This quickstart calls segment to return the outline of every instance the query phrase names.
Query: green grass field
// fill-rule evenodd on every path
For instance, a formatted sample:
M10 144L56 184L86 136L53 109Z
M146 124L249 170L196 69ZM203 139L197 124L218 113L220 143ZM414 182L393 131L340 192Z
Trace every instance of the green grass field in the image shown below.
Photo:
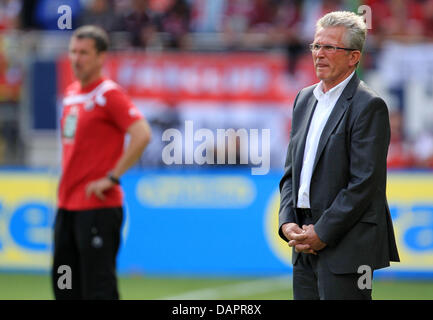
M133 277L119 277L119 284L121 299L133 299L148 300L153 299L186 300L190 299L195 300L205 299L210 300L238 299L245 300L253 299L262 300L279 300L292 299L291 282L288 277L269 278L217 279L177 278L152 278L135 276ZM5 273L0 273L0 300L7 300L37 300L53 299L48 275L13 274ZM404 300L433 300L433 281L416 282L398 281L373 281L373 299L384 300L391 300L395 299Z

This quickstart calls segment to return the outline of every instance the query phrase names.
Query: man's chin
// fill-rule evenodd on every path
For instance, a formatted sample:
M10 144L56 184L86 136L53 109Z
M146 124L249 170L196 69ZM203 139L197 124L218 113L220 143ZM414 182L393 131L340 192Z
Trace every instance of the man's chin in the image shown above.
M326 75L325 73L320 71L316 71L316 76L319 80L323 80L326 79Z
M74 72L74 75L76 79L80 81L84 79L86 77L82 74L84 73L77 72Z
M79 71L73 70L73 73L76 78L79 79L81 74L80 73Z

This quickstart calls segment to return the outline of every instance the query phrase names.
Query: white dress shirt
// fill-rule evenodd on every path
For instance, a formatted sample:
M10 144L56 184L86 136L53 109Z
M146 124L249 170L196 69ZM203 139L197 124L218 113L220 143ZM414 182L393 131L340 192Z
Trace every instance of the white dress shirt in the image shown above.
M355 71L336 86L324 94L322 87L322 81L317 85L313 92L318 102L317 103L309 129L306 141L300 178L300 185L298 195L297 208L310 208L310 186L314 163L320 138L326 123L335 105L347 84L350 80L355 72Z

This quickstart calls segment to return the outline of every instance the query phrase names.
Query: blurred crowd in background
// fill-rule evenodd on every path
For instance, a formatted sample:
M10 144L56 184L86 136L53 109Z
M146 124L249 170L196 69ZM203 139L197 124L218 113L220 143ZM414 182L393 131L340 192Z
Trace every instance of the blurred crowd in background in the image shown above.
M433 45L433 0L368 0L364 1L348 0L139 0L0 0L0 164L12 165L21 163L19 157L7 157L8 153L18 155L20 133L15 110L20 103L22 85L26 80L25 69L14 59L13 44L7 42L5 35L12 34L22 35L34 31L48 32L57 30L58 12L51 9L65 3L72 8L73 28L86 24L97 24L109 32L114 50L175 51L197 52L208 51L228 52L237 51L281 51L288 56L288 74L296 74L298 58L309 53L308 46L314 36L315 22L325 13L338 10L356 11L360 5L368 5L371 9L371 25L360 72L362 76L381 68L381 55L385 44L390 41L406 46L420 44ZM388 160L389 168L433 168L433 119L427 120L415 134L408 134L406 116L409 109L417 107L407 103L408 89L403 83L397 81L385 88L391 97L390 114L392 137ZM433 109L433 81L431 77L423 84L424 96L428 96L429 108ZM433 57L433 51L430 49L420 55ZM433 111L425 114L433 116Z

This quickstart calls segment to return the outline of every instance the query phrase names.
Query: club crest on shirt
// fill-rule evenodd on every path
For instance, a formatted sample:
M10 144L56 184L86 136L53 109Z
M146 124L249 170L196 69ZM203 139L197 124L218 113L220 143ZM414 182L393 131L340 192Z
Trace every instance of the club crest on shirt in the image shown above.
M73 138L75 135L77 124L77 115L73 114L71 114L67 116L65 120L63 132L63 136L66 138Z

